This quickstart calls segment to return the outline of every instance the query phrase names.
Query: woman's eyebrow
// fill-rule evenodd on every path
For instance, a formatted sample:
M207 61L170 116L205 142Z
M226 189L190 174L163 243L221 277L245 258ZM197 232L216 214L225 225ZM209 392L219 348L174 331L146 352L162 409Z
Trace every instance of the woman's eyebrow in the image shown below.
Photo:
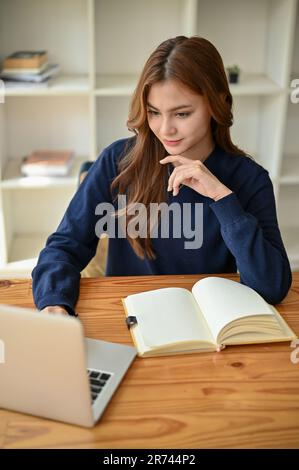
M178 106L169 110L170 111L174 111L179 109L192 107L192 105L182 105ZM158 111L158 108L155 107L148 102L147 105L152 108Z

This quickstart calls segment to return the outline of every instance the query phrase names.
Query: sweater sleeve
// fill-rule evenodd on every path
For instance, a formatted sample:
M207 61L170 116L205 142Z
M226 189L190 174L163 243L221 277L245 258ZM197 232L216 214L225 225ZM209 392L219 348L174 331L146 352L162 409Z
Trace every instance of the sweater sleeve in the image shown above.
M102 202L111 202L110 188L112 168L112 161L107 147L93 164L84 180L80 185L69 205L56 231L49 236L43 249L40 253L36 267L32 271L32 284L34 301L38 309L42 309L49 305L63 305L70 314L74 314L74 310L79 294L80 273L95 254L97 246L99 240L95 232L96 220L95 210L97 205Z
M240 274L240 282L256 290L268 303L273 304L281 302L287 294L292 281L292 276L289 261L283 243L277 221L276 208L272 182L267 171L263 170L257 177L254 184L254 189L244 209L237 196L234 192L210 205L220 223L222 236L228 248L236 259L237 268Z

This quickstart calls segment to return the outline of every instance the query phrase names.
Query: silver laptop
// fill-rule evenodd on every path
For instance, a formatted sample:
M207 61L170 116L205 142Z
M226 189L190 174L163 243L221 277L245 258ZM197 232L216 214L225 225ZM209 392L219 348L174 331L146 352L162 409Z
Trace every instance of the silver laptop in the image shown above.
M51 419L88 427L92 427L100 417L136 355L136 349L130 346L85 338L82 324L79 319L59 314L40 313L36 310L4 305L0 305L0 407Z

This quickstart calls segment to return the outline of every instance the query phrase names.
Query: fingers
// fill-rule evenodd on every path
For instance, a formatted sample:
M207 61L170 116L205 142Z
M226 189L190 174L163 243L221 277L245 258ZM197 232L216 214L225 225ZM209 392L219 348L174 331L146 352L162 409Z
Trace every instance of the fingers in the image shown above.
M172 173L170 177L168 182L168 186L167 190L169 191L173 190L173 196L176 196L178 194L180 187L181 183L182 185L186 179L195 178L199 178L198 169L197 165L196 167L189 165L183 165L183 166L176 168L175 169Z
M172 183L173 192L173 196L176 196L178 193L181 186L182 185L183 185L186 179L189 179L193 177L194 175L194 171L191 169L187 170L184 170L186 171L177 174L174 179Z
M199 193L205 196L215 199L215 194L220 194L223 190L223 185L200 160L191 160L179 155L174 156L168 156L159 161L163 164L171 162L176 163L175 167L168 180L168 191L173 191L173 197L178 194L181 184L185 184Z
M169 179L170 189L167 190L171 190L173 177L174 178L175 177L177 172L183 170L184 168L188 168L192 167L195 171L199 169L200 167L203 171L204 170L204 166L202 162L199 160L190 160L189 158L183 157L180 155L176 155L174 156L170 155L158 161L162 164L173 163L175 162L180 164L176 166Z
M166 164L172 162L177 162L183 164L189 162L190 164L190 159L183 157L179 155L175 155L175 156L170 155L164 158L159 161L162 164Z

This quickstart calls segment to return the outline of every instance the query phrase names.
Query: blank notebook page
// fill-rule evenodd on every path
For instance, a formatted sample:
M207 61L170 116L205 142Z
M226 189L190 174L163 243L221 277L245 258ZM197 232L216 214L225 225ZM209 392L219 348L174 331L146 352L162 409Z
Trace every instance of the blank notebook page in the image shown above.
M213 343L214 341L204 319L198 312L198 307L192 295L188 290L180 288L165 288L131 295L126 298L126 304L129 314L136 316L139 327L146 345L150 347L158 347L163 345L186 341L196 341L201 340Z
M212 333L216 338L224 326L234 320L252 315L264 315L275 316L272 309L259 294L249 287L234 281L228 279L212 277L207 277L197 282L192 289L193 294L200 306L203 314L209 323Z

